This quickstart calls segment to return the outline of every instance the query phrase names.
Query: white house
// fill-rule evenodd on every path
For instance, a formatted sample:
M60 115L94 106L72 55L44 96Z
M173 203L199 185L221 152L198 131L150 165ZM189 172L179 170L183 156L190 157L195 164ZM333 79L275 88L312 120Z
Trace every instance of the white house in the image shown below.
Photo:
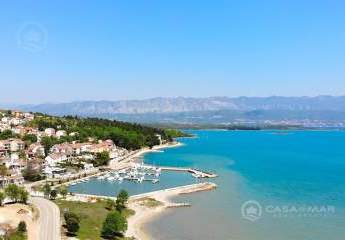
M64 130L58 130L56 133L56 137L59 138L67 135L66 131Z
M26 113L28 112L24 113L24 118L28 121L34 120L34 114L30 113Z
M10 148L11 152L14 152L24 150L25 145L24 141L23 141L19 139L14 139L10 140Z
M46 128L44 131L47 136L55 136L56 131L55 130L54 128Z
M27 153L28 157L33 158L31 157L40 156L45 156L45 154L44 147L39 143L35 143L31 144L28 148Z
M0 143L0 148L7 152L13 152L20 151L24 149L25 145L24 141L23 141L19 139L10 139L6 140L1 140Z
M59 163L60 163L67 160L68 159L66 155L64 154L57 153L53 153L49 155L45 158L46 166L51 166L49 167L55 166Z
M26 167L26 162L20 159L19 158L17 154L11 154L11 157L4 157L0 159L0 164L5 165L7 169L9 169L11 173L11 175L21 175L21 171Z
M10 122L10 118L6 117L4 117L0 120L4 123L9 124Z
M24 126L20 125L18 126L17 126L13 128L12 127L12 132L14 133L22 136L23 135L26 133L26 130Z
M10 130L11 128L12 127L8 124L0 122L0 132L2 132L6 130Z
M93 164L87 163L82 164L84 165L84 170L87 171L93 170L94 168Z
M68 135L71 136L76 136L80 133L76 132L72 132Z
M57 166L57 164L67 160L67 156L63 154L54 153L52 154L51 154L45 158L45 167L43 171L46 176L52 178L65 172L66 170L61 168Z
M10 124L11 124L16 126L24 123L25 122L21 119L17 118L13 118L10 120Z

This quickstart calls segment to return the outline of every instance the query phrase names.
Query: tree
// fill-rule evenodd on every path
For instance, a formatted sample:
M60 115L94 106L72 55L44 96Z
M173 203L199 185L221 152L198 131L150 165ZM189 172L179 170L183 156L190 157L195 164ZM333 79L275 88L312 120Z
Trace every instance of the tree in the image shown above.
M24 187L20 187L14 184L10 184L5 188L5 192L8 197L15 202L21 201L19 202L26 204L29 196L29 194L25 189Z
M33 134L28 134L24 136L22 140L28 143L28 145L32 143L38 142L37 141L37 136Z
M44 196L46 197L50 197L49 196L51 192L51 187L47 182L43 187Z
M126 219L120 212L116 211L111 211L107 216L104 222L103 221L102 233L102 237L109 239L112 239L118 236L123 236L123 234L127 229L127 221Z
M4 201L6 198L6 194L4 192L0 191L0 206L2 206Z
M61 186L58 190L60 194L61 194L64 199L65 199L68 193L68 190L66 186Z
M53 200L55 200L57 196L57 191L56 190L52 190L50 193L50 198Z
M45 155L48 155L49 153L49 149L50 151L51 147L57 143L58 143L58 140L56 138L52 137L43 137L41 140L41 144L43 145L45 153Z
M80 227L79 225L79 221L76 220L78 219L73 218L69 218L71 219L66 220L66 227L69 234L71 234L75 235L78 231Z
M18 202L19 196L20 198L19 191L20 191L18 186L14 184L10 184L5 188L5 192L8 197L15 202Z
M6 130L2 132L0 132L0 140L5 140L11 138L15 136L11 130Z
M80 226L79 227L80 220L78 216L75 213L71 212L65 212L64 215L65 222L66 224L66 228L69 234L71 234L75 235L78 231Z
M97 152L95 160L93 162L94 166L100 166L107 165L110 159L109 152L105 151L99 153L98 154Z
M22 203L26 204L28 200L29 194L25 189L24 187L18 187L18 200Z
M173 135L162 129L154 128L137 124L121 122L121 121L92 118L80 118L72 116L60 117L56 117L45 115L41 115L28 123L28 126L35 127L41 131L46 128L51 127L57 129L59 125L60 129L64 129L69 132L78 132L78 135L71 137L70 136L61 138L64 141L78 140L81 142L85 141L90 137L97 140L105 140L110 139L114 142L116 146L122 147L128 150L133 150L138 149L144 146L152 146L160 143L157 136L160 135L163 142L172 140ZM46 152L50 150L51 144L44 144L45 146ZM48 143L51 139L42 141Z
M41 174L39 170L34 169L31 163L28 163L27 167L22 171L22 174L25 180L32 182L39 181L45 178L41 175Z
M17 228L17 232L22 233L26 233L27 231L27 227L25 222L24 221L20 221Z
M127 191L123 190L121 190L117 196L116 203L116 209L121 212L122 210L126 208L126 206L129 196Z

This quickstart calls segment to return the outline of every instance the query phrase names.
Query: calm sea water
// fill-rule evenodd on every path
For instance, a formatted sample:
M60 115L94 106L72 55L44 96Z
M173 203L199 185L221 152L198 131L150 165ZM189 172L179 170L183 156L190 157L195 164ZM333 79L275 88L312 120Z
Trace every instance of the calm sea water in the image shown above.
M192 131L198 138L187 138L179 140L185 144L183 147L167 149L162 153L149 153L143 158L146 163L160 165L193 167L216 172L220 177L211 180L219 185L215 191L196 193L177 198L174 200L192 203L192 207L170 210L157 219L147 224L147 228L155 239L170 240L204 240L212 239L265 240L269 239L276 240L343 240L345 235L345 132L329 131L298 131L288 132L266 131L203 131ZM160 184L139 184L123 183L122 185L95 180L72 187L72 191L100 194L114 195L121 188L127 188L131 194L196 182L189 174L166 173L162 176Z

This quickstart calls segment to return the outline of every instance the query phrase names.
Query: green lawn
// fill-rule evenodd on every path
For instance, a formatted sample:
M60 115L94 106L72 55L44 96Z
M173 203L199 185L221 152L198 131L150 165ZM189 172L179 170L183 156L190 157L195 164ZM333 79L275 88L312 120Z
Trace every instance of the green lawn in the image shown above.
M73 202L72 201L56 200L55 202L59 207L61 211L62 216L64 211L68 210L77 214L81 220L80 224L80 228L77 237L81 240L101 240L100 232L101 232L103 222L109 212L105 207L106 205L104 201L100 201L95 203ZM135 213L132 210L128 209L122 213L127 217Z
M26 240L27 238L28 237L24 234L18 233L14 233L12 234L7 238L5 239L12 240ZM2 239L1 236L0 239Z

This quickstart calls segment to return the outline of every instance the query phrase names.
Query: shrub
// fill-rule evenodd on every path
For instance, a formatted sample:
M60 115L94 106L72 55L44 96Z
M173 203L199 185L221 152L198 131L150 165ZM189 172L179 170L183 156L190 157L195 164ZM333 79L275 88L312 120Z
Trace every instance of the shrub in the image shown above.
M116 209L121 212L122 210L126 208L126 206L129 196L127 191L123 190L121 190L118 195L116 201Z
M65 222L66 224L66 228L69 234L71 234L75 235L78 231L80 226L79 227L80 220L78 216L75 213L71 212L65 212L64 215Z
M17 228L17 232L23 233L27 232L27 227L25 222L24 221L20 221Z
M53 200L55 200L57 196L57 191L56 190L52 190L50 193L50 198Z
M118 236L122 236L123 234L127 229L127 221L126 219L120 212L116 211L112 211L112 212L108 214L103 224L102 231L102 237L109 239L112 239Z

